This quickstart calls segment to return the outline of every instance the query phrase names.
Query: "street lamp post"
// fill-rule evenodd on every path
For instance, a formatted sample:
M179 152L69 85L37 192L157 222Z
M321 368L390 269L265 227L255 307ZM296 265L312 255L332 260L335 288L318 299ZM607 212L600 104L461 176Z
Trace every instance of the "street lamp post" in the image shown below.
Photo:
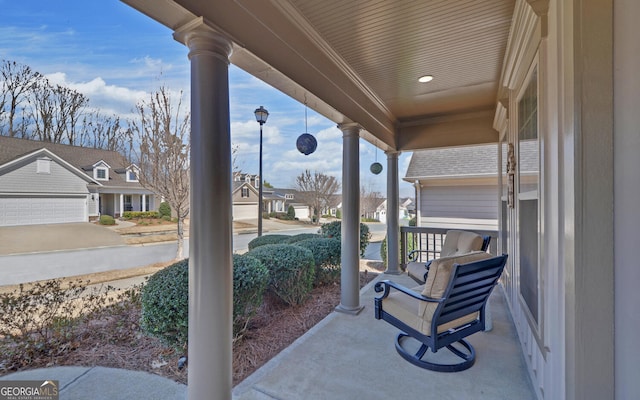
M259 156L259 191L258 214L258 236L262 236L262 223L263 193L263 186L262 163L262 137L263 139L262 127L266 122L269 114L267 110L262 106L254 111L255 116L257 121L260 125L260 133Z

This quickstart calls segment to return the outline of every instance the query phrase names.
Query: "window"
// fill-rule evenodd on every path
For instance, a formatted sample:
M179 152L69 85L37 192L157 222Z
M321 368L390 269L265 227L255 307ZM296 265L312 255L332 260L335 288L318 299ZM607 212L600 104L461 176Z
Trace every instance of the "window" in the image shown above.
M36 172L39 174L50 174L51 170L50 171L51 165L51 159L47 158L40 158L42 159L37 159L36 166Z
M124 211L131 211L133 210L132 197L131 195L124 195L123 198L124 207Z
M244 198L248 198L249 196L249 189L246 187L242 187L241 192L241 197Z
M137 174L135 170L129 169L126 173L126 181L129 182L138 182L138 178Z
M538 93L537 66L534 66L527 84L517 104L517 116L518 190L518 197L519 255L519 282L521 298L532 320L534 330L539 332L541 303L540 282L539 247L539 203L538 198L539 174Z
M288 200L292 200L294 199L294 195L292 194L285 194L285 199Z
M95 178L98 180L108 180L107 173L107 169L105 168L96 168L95 171Z

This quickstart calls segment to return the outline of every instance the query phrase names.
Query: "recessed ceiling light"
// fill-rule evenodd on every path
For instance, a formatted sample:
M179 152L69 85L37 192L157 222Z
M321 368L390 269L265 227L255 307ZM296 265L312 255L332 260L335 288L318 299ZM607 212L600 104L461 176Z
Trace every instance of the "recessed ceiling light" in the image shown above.
M423 75L425 76L421 76L418 80L419 82L424 83L432 81L434 77L431 75Z

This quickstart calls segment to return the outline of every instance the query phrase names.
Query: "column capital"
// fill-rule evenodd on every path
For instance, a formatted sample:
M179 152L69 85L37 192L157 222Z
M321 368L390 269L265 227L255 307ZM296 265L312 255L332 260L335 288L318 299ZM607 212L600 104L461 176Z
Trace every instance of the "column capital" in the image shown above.
M233 49L233 42L223 33L215 28L206 20L201 16L177 28L173 35L175 40L184 44L188 47L190 51L188 56L190 60L194 56L207 54L222 59L228 63Z
M401 151L393 150L387 150L389 151L385 151L385 155L386 154L388 159L394 158L398 158L401 153L402 153Z
M359 137L359 131L363 129L358 123L352 122L348 122L350 123L342 123L337 125L338 128L342 131L344 136L351 135L358 135Z

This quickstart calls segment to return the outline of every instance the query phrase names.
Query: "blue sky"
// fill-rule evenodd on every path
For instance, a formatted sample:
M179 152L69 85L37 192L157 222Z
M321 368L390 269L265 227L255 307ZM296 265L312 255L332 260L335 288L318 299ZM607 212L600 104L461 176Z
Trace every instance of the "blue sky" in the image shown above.
M173 40L171 30L117 0L54 0L0 0L0 58L25 64L48 77L50 81L68 86L85 94L90 100L90 105L108 114L115 113L124 117L130 117L137 101L163 84L176 93L183 92L183 102L189 102L189 64L186 47ZM333 122L309 109L307 113L307 130L317 138L318 146L316 152L308 156L299 153L295 146L296 137L305 132L305 106L232 65L230 71L230 99L232 143L238 146L237 164L244 172L257 173L259 127L252 111L263 105L271 114L263 128L263 162L264 178L277 187L295 187L295 177L305 169L316 170L341 179L342 147L342 134ZM386 196L386 171L377 176L369 172L369 166L377 159L386 169L386 155L367 142L360 140L361 184L371 191L377 191ZM410 153L400 155L400 177L404 176L409 161ZM413 187L401 180L400 186L401 196L413 196Z

